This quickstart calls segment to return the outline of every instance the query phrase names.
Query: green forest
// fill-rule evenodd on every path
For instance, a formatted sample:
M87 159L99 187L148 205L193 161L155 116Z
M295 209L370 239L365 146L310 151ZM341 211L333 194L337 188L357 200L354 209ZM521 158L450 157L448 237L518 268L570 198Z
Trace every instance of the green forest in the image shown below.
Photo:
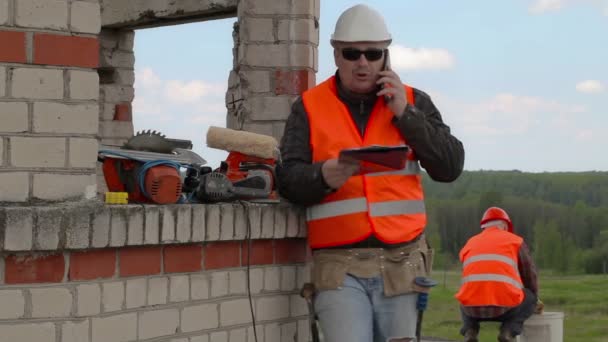
M513 221L515 233L523 237L531 250L537 266L544 270L550 270L559 274L608 273L608 172L532 173L513 171L465 171L454 183L433 182L427 174L423 177L428 217L427 234L432 245L437 251L433 267L447 269L459 266L458 252L469 238L480 231L479 222L485 209L491 206L499 206L506 210Z

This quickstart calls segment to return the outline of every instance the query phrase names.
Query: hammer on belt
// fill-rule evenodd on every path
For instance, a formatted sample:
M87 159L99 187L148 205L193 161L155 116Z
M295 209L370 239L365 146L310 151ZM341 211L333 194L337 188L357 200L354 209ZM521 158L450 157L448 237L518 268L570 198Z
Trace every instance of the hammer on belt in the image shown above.
M305 283L302 288L300 292L300 296L306 300L309 312L309 318L310 326L312 337L312 342L320 342L319 331L317 321L317 317L315 313L314 306L314 302L313 298L316 291L314 284L310 283Z

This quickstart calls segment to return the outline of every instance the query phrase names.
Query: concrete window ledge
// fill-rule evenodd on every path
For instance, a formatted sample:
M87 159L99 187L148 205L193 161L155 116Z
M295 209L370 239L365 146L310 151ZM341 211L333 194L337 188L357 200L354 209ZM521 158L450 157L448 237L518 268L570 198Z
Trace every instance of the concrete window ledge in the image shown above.
M250 202L233 202L216 204L139 205L106 205L102 203L76 203L39 206L6 206L0 209L0 252L51 251L134 246L174 244L238 240L244 240L249 236L253 239L271 239L302 238L306 236L306 228L302 210L287 203L271 204L262 204Z

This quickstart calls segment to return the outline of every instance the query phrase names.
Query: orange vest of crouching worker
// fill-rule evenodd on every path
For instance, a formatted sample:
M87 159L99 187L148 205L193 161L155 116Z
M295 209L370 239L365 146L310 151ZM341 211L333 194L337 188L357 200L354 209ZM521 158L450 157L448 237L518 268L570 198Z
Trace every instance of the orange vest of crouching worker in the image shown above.
M352 176L340 189L326 196L322 202L307 208L308 237L311 248L321 248L353 243L361 241L373 234L380 240L386 243L400 243L412 240L423 232L426 224L426 214L419 165L414 153L410 152L405 168L401 169ZM372 111L362 138L346 106L338 99L335 76L302 94L302 98L308 117L310 128L310 141L313 162L318 162L337 157L342 149L375 145L393 146L406 144L405 139L392 123L393 114L382 98L377 101ZM408 102L413 104L413 89L405 85Z
M523 301L524 297L522 281L518 269L518 252L523 241L521 237L496 227L487 227L481 233L471 238L460 252L460 259L463 264L463 270L461 288L455 296L463 306L500 306L513 307L518 305Z

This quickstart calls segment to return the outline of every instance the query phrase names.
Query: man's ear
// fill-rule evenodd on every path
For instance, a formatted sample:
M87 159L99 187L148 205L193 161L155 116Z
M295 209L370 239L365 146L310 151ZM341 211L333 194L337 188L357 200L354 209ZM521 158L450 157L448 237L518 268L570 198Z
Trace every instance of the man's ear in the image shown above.
M337 48L334 48L333 53L335 66L338 67L338 64L339 52Z

